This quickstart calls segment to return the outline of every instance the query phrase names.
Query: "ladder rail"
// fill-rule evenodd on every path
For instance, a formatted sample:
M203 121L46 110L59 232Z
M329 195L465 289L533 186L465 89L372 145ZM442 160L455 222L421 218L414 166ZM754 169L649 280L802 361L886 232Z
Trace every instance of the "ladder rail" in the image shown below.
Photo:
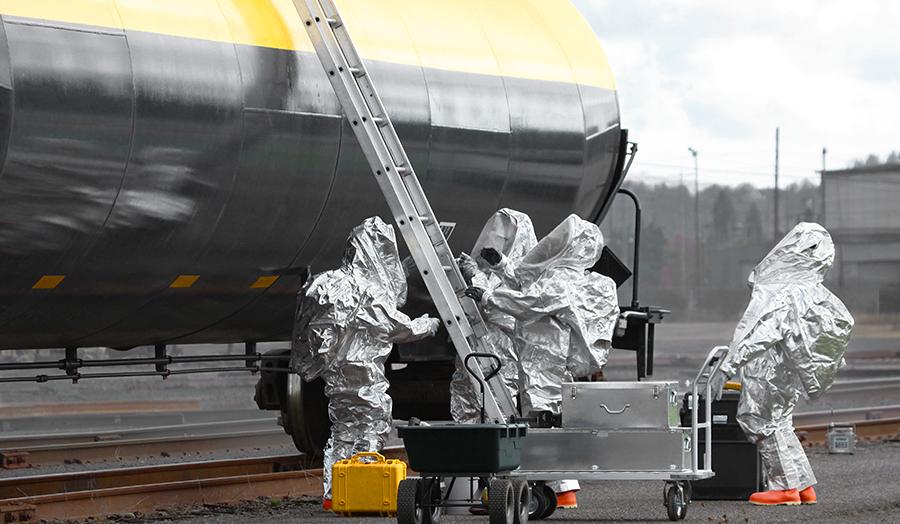
M484 351L486 327L475 302L462 294L467 286L391 120L342 19L332 0L293 0L294 4L351 127L354 132L405 241L416 263L460 358L477 351ZM516 414L515 402L501 378L496 377L487 382L489 394L485 394L485 411L492 420L506 421ZM481 366L474 366L476 376L472 377L473 387L485 377Z

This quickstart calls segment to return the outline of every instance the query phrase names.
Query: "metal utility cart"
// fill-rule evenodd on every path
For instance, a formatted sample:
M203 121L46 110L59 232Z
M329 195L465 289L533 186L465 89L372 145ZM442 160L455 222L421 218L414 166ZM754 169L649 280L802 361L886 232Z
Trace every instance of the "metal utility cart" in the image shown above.
M712 477L712 453L710 379L718 369L728 347L716 347L709 352L693 383L689 401L691 408L691 425L683 427L680 421L680 404L674 382L629 382L563 383L562 428L530 429L524 446L520 468L509 475L513 479L526 479L536 482L533 488L535 502L541 503L544 481L569 479L580 480L661 480L665 482L663 501L671 521L684 519L691 499L690 482ZM705 434L703 450L699 447L701 429ZM531 518L541 518L541 512L536 511ZM705 403L705 409L698 409L700 401Z
M523 424L507 424L485 423L485 382L500 373L501 360L493 354L471 353L464 360L465 367L480 385L482 400L481 422L477 424L440 423L435 425L419 424L398 427L398 432L404 443L411 468L419 473L421 477L402 480L398 488L397 514L398 524L431 524L437 521L445 508L483 506L485 502L481 498L482 486L487 488L487 512L491 524L525 524L532 509L528 483L526 478L511 478L511 472L519 467L521 453L528 428ZM482 380L471 366L476 358L491 359L495 365L487 372ZM471 482L471 478L479 480L477 489L470 484L467 497L451 498L457 482Z

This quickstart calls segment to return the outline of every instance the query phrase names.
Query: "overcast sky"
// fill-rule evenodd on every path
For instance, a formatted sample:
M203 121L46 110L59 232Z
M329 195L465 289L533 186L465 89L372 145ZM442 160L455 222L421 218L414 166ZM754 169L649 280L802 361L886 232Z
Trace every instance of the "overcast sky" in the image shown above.
M699 150L700 185L748 182L763 186L773 184L775 126L781 126L783 184L819 177L813 171L821 169L821 147L828 147L827 168L846 168L851 161L874 152L883 157L892 150L900 150L900 2L889 0L757 0L750 2L702 0L573 0L598 33L617 81L623 124L641 147L631 176L651 182L667 180L677 182L680 173L693 182L693 168L688 146Z

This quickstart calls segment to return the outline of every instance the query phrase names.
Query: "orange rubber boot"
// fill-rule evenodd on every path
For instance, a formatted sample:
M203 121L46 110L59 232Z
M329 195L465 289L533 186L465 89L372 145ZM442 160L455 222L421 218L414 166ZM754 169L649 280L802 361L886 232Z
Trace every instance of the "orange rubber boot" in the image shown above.
M557 494L557 508L568 509L574 509L578 507L577 500L577 490L572 490Z
M802 505L812 505L817 503L817 497L814 488L811 486L799 492L800 497Z
M759 505L797 505L801 504L800 495L796 489L791 489L787 490L773 490L762 492L758 492L751 495L749 500L752 504Z
M327 498L323 498L323 505L322 503L323 510L327 511L331 511L332 509L332 499Z

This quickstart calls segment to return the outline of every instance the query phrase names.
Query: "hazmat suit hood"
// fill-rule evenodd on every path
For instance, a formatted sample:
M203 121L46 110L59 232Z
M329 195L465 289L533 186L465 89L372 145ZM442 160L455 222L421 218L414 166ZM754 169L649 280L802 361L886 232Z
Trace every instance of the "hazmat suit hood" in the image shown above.
M564 269L582 271L589 269L600 259L604 245L603 236L598 226L572 214L561 223L524 256L516 271L517 275L525 285L535 281L543 274L553 269Z
M747 281L751 288L758 284L775 284L791 282L796 283L803 282L822 283L833 263L835 255L834 245L830 235L823 226L813 223L800 223L787 234L752 271Z
M729 355L723 365L725 371L732 374L749 363L769 355L791 369L797 383L788 387L795 387L809 397L816 398L830 387L838 370L843 364L843 355L848 343L854 320L844 304L824 286L823 281L834 260L834 245L828 232L822 226L812 223L800 223L791 230L754 269L748 280L753 290L750 302L735 331Z
M352 230L348 238L343 264L345 270L358 272L364 279L382 289L394 302L395 307L401 307L405 304L407 293L406 276L399 256L394 229L377 216L368 218L361 224Z
M492 215L486 223L476 241L472 251L473 255L477 257L483 248L493 248L508 259L510 264L517 265L528 252L537 245L537 240L533 225L529 216L521 212L507 208L503 208Z

